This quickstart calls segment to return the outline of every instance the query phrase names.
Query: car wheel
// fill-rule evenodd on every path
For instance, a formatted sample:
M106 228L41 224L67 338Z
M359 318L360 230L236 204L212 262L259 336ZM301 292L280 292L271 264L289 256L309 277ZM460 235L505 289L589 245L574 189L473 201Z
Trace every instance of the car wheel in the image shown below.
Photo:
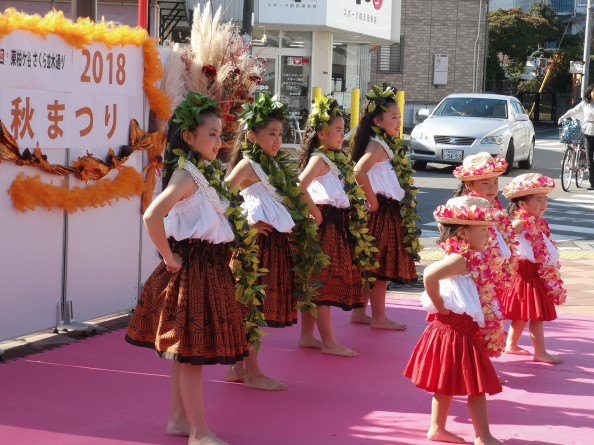
M506 152L505 159L508 164L506 171L504 173L505 175L509 174L512 168L514 160L514 155L515 151L514 147L513 140L510 140L508 147Z
M418 171L422 171L426 169L427 163L427 161L414 160L412 164L412 168Z
M520 168L523 169L531 169L533 164L534 153L535 141L536 140L532 139L529 150L528 157L526 160L521 161L518 163Z

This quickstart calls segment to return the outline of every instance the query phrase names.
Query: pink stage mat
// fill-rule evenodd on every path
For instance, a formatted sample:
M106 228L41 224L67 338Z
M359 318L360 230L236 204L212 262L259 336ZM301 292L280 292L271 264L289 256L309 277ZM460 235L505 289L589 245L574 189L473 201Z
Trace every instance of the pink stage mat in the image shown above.
M270 330L261 353L262 368L270 375L288 383L289 391L273 393L255 390L223 381L225 366L206 366L204 376L207 417L213 430L233 445L426 444L425 434L428 426L431 395L415 387L401 375L409 355L426 324L425 315L417 301L390 299L389 316L409 324L407 332L387 332L349 323L349 313L333 310L335 333L339 340L362 353L359 358L343 358L323 355L317 351L296 348L299 327ZM168 360L157 358L152 351L128 345L123 341L124 331L117 331L0 365L0 445L53 444L116 445L131 444L186 444L187 439L164 434L169 404ZM505 356L495 361L495 368L509 380L502 394L488 398L492 432L507 444L594 444L594 318L562 314L559 319L546 325L547 346L551 352L560 354L565 361L561 366L535 363L522 356ZM473 434L464 397L454 398L448 422L451 430L471 441ZM531 348L529 337L525 332L520 345Z

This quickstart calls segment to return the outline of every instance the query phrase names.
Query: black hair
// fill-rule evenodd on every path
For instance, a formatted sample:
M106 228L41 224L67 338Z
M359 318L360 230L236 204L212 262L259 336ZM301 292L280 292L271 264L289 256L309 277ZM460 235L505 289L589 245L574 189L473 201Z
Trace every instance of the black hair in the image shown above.
M513 198L512 198L508 204L507 209L508 215L513 219L514 213L520 209L519 203L523 201L528 201L531 195L523 195L525 196L521 196Z
M466 182L462 181L461 180L457 187L454 191L453 193L453 197L457 197L464 196L466 191L468 188Z
M173 154L173 149L182 149L186 154L190 152L191 148L183 138L183 132L181 131L182 123L174 122L175 115L173 115L168 122L168 126L166 148L164 158L164 166L162 180L162 186L163 190L166 188L177 165L173 162L177 155ZM202 121L209 116L220 118L218 114L213 108L203 110L200 114ZM191 131L195 130L196 126Z
M304 170L307 165L312 154L315 149L320 146L320 142L318 138L318 131L314 128L310 126L308 121L308 124L302 139L301 144L301 154L298 161L298 172L300 173ZM332 116L328 122L329 126L335 118L345 119L341 116Z
M375 134L372 128L375 125L373 120L377 117L382 117L385 112L380 106L377 106L373 112L368 111L370 102L368 99L364 104L359 124L351 143L350 150L353 162L358 162L364 154L367 146L371 137ZM385 107L387 108L393 104L398 104L395 100L390 97L386 98Z
M584 95L583 100L587 103L591 103L592 101L592 93L594 90L594 84L590 84L587 89Z
M271 115L264 125L249 129L245 129L243 125L240 125L235 137L235 141L231 155L229 163L229 171L233 169L243 158L242 149L243 149L242 145L246 138L247 134L250 130L257 134L258 132L267 127L270 122L274 121L278 121L282 123L281 119Z
M458 229L461 228L468 227L468 225L452 224L441 224L440 235L437 241L438 246L441 243L446 241L447 239L455 237L458 238Z

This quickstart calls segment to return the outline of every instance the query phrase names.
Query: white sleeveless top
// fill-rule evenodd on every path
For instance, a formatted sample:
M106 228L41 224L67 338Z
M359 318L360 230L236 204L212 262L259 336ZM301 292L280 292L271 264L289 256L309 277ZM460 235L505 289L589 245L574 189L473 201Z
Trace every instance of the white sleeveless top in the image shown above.
M484 327L484 315L482 310L476 285L469 274L464 275L458 275L444 279L439 281L440 294L443 299L445 308L457 314L467 314L482 327ZM430 314L435 314L438 312L433 303L425 291L423 293L420 300L423 307Z
M494 229L496 233L496 237L501 253L502 258L505 260L509 259L511 256L511 251L509 247L496 227L494 227Z
M165 232L167 237L172 237L179 241L186 239L200 239L215 244L223 243L232 241L235 237L225 212L229 203L222 200L213 188L209 186L206 179L192 163L186 162L184 167L192 176L199 189L192 195L176 203L164 219Z
M398 179L390 161L394 155L392 151L385 142L377 138L370 138L381 145L388 155L388 159L384 161L375 163L368 172L368 176L372 189L375 194L380 194L393 199L399 201L403 198L405 194L404 190L400 187Z
M531 243L526 239L524 230L518 237L519 244L517 250L520 258L523 259L528 260L531 262L536 263L536 261ZM560 258L559 252L557 249L545 235L544 239L547 249L549 253L549 258L548 265L554 265L558 263Z
M251 224L261 221L270 225L278 231L282 233L290 233L295 224L287 209L282 202L282 197L277 193L275 188L268 182L267 178L260 165L250 160L252 167L260 179L260 181L253 184L241 191L240 193L244 200L242 207L247 212L247 221Z
M338 177L339 173L338 169L325 155L316 153L312 156L318 156L322 158L330 168L329 172L323 175L316 177L308 186L307 190L315 204L330 205L339 208L349 208L350 204L347 196L344 190L344 185Z

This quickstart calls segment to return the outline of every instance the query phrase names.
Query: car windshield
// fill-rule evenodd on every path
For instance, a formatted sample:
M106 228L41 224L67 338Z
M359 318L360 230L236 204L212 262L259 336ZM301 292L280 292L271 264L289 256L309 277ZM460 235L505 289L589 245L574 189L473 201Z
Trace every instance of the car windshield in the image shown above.
M456 98L448 98L443 101L434 112L433 116L450 116L507 119L507 101L500 99L474 98L454 97Z

